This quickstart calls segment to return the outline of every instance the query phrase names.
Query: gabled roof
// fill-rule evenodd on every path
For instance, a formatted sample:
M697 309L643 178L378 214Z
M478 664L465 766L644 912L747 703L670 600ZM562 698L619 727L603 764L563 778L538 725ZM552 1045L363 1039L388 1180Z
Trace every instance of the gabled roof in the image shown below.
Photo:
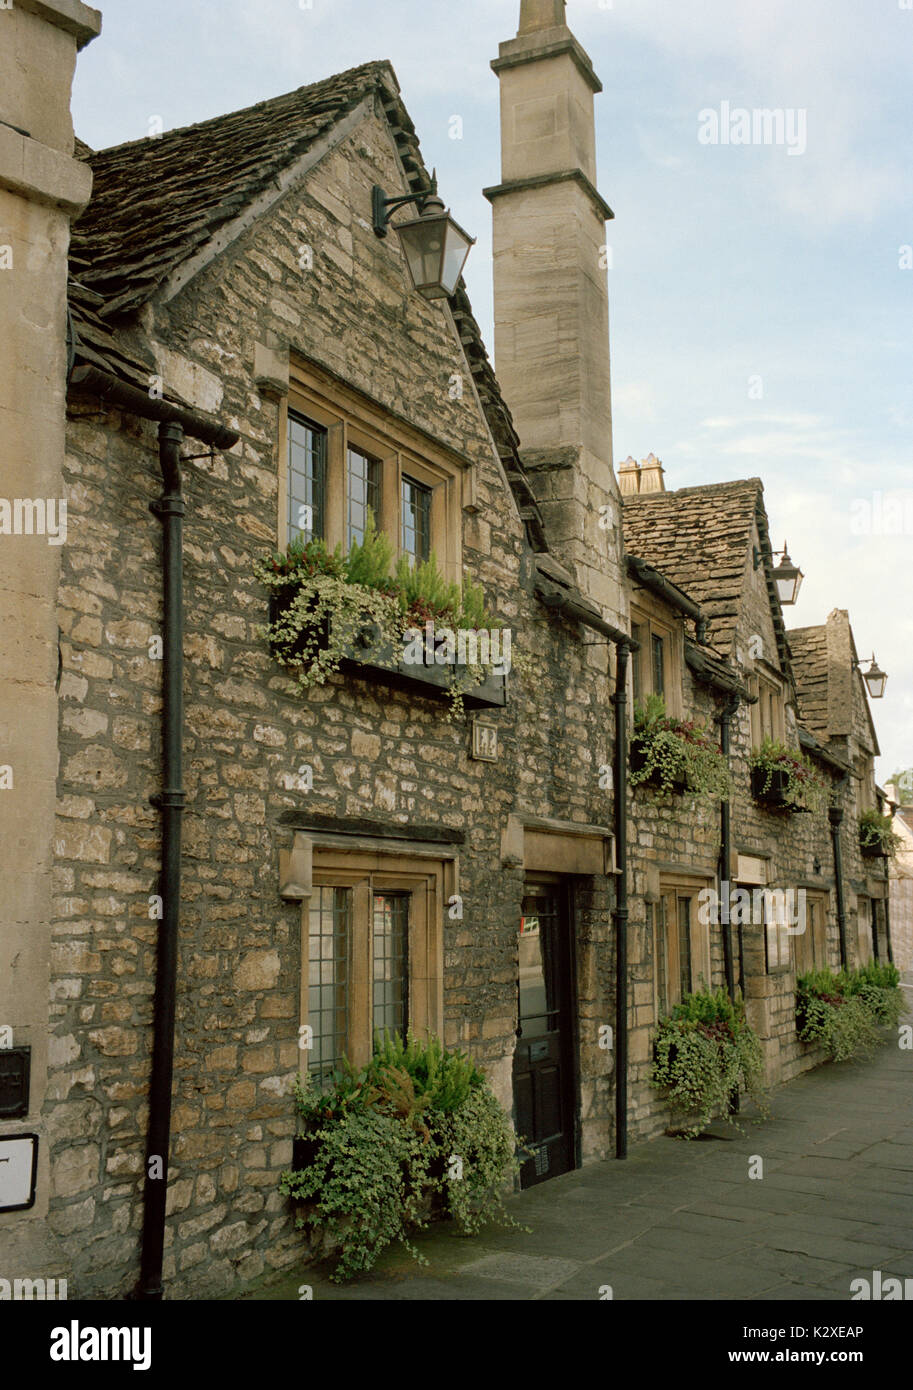
M770 546L761 479L754 478L659 492L623 496L624 547L629 554L647 562L698 603L709 621L709 640L717 650L732 653L749 558L753 525L757 526L765 559L765 569L781 668L789 677L790 663L782 615L769 559Z
M147 385L150 366L133 340L128 347L116 328L158 290L167 279L255 200L277 187L282 174L309 152L318 153L337 125L373 93L388 124L408 182L415 192L431 187L413 124L403 104L393 67L387 60L368 63L256 105L161 135L94 152L78 141L78 154L93 167L92 199L72 230L70 306L76 338L75 357L132 384ZM534 551L547 551L541 515L519 458L519 443L462 280L450 302L470 372L495 445Z
M310 149L371 91L399 92L391 64L374 61L283 95L197 124L88 154L87 160L94 174L90 203L72 229L71 267L82 283L104 296L103 319L136 308L146 301L171 272L277 179L278 173Z

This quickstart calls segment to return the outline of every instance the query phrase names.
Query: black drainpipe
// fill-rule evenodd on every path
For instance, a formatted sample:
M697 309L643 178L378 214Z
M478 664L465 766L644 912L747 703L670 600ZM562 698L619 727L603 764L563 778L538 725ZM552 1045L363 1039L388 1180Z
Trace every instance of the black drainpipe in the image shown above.
M181 492L180 451L184 436L181 424L173 421L159 425L159 453L164 485L161 497L149 506L163 525L163 652L162 791L150 799L162 814L162 846L160 888L162 915L159 933L152 1064L149 1099L141 1272L136 1297L155 1301L163 1297L162 1274L169 1155L174 1046L176 978L181 884L181 832L185 795L182 782L183 666L182 521L186 507Z
M725 975L728 995L733 1000L735 993L734 970L730 917L731 895L730 877L732 852L731 823L731 802L727 798L721 802L721 841L719 873L721 907L725 891L725 908L721 914L722 936ZM720 744L728 769L731 744L731 720L738 708L740 701L738 696L732 696L725 704L720 717Z
M623 1159L627 1156L628 961L627 956L628 901L627 882L627 679L628 645L620 642L617 647L616 684L613 700L615 711L615 776L616 903L613 913L616 953L615 1097L616 1103L616 1158Z
M846 919L843 876L842 853L840 839L840 828L843 818L843 810L839 807L831 807L828 812L833 850L835 889L837 904L837 916L839 935L841 966L845 968L848 963L846 933Z

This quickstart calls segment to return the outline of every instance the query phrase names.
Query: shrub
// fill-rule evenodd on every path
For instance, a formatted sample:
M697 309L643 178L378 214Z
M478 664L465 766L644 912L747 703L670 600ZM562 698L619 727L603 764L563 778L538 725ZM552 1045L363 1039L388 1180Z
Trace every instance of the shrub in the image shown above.
M435 1206L453 1218L460 1233L472 1234L492 1219L516 1226L504 1207L503 1188L509 1175L518 1170L512 1128L480 1070L466 1054L445 1049L435 1037L426 1041L396 1035L378 1040L372 1060L359 1071L347 1064L327 1093L317 1093L297 1085L300 1125L310 1156L305 1167L282 1173L279 1190L302 1205L295 1224L321 1233L338 1255L332 1279L341 1281L372 1267L382 1250L395 1241L424 1263L410 1236L427 1225Z
M873 962L856 970L819 970L807 972L798 978L796 1008L797 1030L802 1041L820 1044L834 1061L870 1056L884 1039L878 1030L882 1024L895 1028L904 1007L899 985L899 973L893 965Z
M741 998L732 1001L721 988L715 992L696 992L687 996L660 1024L655 1043L651 1084L663 1092L673 1107L690 1119L683 1132L691 1138L699 1133L718 1112L731 1123L736 1123L729 1111L731 1097L744 1088L765 1113L767 1107L762 1085L763 1055L759 1039L747 1023Z

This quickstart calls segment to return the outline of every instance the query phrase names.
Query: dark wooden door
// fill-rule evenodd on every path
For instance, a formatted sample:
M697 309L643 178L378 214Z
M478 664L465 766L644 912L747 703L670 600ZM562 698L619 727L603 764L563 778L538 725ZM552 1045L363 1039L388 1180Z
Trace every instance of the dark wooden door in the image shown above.
M521 1167L521 1186L526 1188L575 1167L574 1098L575 1089L572 1037L572 956L567 892L559 884L529 885L523 901L519 941L518 1031L513 1072L516 1130L534 1156L525 1158Z

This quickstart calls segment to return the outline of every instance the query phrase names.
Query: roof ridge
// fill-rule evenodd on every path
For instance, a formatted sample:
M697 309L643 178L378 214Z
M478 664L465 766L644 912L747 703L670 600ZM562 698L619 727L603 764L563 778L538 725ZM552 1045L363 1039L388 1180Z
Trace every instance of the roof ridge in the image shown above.
M87 152L82 157L93 163L101 157L138 146L147 146L152 139L157 144L182 134L216 126L228 120L268 109L292 98L320 87L355 79L355 75L375 71L378 79L382 73L392 78L396 93L401 91L391 59L376 59L357 65L343 71L248 105L164 131L158 136L145 136L96 149L91 148L81 141ZM365 89L377 84L366 82ZM365 93L361 90L357 99Z

